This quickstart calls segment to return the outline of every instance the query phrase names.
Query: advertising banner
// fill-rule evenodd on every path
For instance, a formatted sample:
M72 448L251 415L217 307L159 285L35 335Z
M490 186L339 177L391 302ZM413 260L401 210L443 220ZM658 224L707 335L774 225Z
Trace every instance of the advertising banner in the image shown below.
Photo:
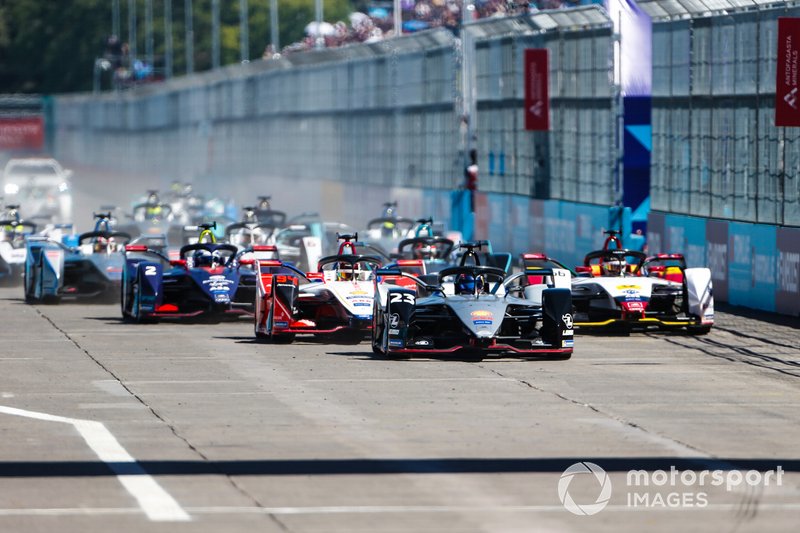
M776 228L772 226L746 223L731 222L728 226L728 301L732 304L771 311L775 310L776 270Z
M778 37L776 75L775 120L775 126L781 126L800 127L800 86L798 82L798 70L800 66L800 18L788 17L780 17L778 21Z
M547 49L525 49L524 56L524 81L525 129L530 131L541 130L549 130L550 126L549 91L549 65Z
M27 117L25 118L0 118L0 150L39 150L43 148L44 142L44 132L43 119L40 117Z
M728 301L728 222L716 220L706 220L706 265L711 271L711 276L713 283L714 295L722 301Z
M777 312L797 316L800 312L800 229L779 227L776 229L777 235L777 250L778 254L777 265L777 286L775 296L775 307Z

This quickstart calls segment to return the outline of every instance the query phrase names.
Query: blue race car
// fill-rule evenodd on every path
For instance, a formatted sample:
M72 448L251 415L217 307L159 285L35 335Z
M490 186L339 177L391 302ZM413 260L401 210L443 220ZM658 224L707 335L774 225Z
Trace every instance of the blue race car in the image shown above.
M256 274L252 267L253 259L244 259L245 254L258 255L262 247L258 246L240 252L235 245L217 243L212 232L214 224L203 224L199 242L183 246L180 250L178 259L172 260L145 245L127 245L125 252L125 264L123 272L121 311L124 319L135 321L153 321L163 318L185 318L203 315L217 317L253 314L256 288ZM275 247L263 247L271 252Z
M34 236L27 239L27 250L24 281L26 301L30 303L42 302L58 303L62 297L111 299L115 300L119 294L124 259L121 253L131 238L127 233L113 231L110 213L94 214L96 221L94 230L77 236L66 234L59 240L43 236Z

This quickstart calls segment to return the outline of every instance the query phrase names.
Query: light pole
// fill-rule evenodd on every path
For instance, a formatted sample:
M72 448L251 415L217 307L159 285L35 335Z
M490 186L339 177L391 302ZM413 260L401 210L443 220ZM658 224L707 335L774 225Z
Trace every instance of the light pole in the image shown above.
M270 11L271 41L273 48L273 53L276 54L280 52L279 43L279 30L278 7L278 0L270 0Z
M185 44L186 66L186 73L190 74L194 72L193 32L193 4L192 0L185 0Z
M396 36L401 36L403 32L402 29L402 8L400 0L393 0L393 12L394 34Z
M128 0L128 36L129 56L131 71L133 66L133 62L137 55L137 45L136 41L137 39L136 16L136 4L135 0Z
M321 49L325 47L324 38L321 31L323 18L323 0L315 0L316 26L316 33L315 46L317 49Z
M154 48L153 25L153 11L152 0L145 0L145 48L146 62L152 69L154 65Z
M240 0L239 4L240 6L240 59L242 63L249 62L249 31L248 8L248 4L247 0Z
M172 0L165 0L164 7L164 24L165 46L165 78L170 79L173 75L173 57L172 12Z
M112 34L120 38L120 0L113 0L112 5Z
M212 30L212 68L214 69L219 68L220 64L220 9L219 0L212 0L211 4Z

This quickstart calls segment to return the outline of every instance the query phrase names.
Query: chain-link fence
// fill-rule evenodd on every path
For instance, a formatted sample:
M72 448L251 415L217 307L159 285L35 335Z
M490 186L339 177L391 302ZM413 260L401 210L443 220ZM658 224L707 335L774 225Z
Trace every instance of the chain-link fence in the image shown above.
M770 224L800 225L800 129L775 127L774 109L777 42L777 18L781 16L800 16L800 8L783 5L740 12L716 13L672 13L690 18L653 20L653 149L651 193L652 207L659 211ZM667 16L659 11L650 11L655 16Z
M610 205L615 199L616 148L615 127L616 100L612 84L613 36L611 22L603 11L596 9L577 9L538 14L521 20L529 24L512 24L503 20L492 20L472 26L468 31L480 32L476 42L477 144L481 162L481 188L488 191L530 195L537 198L551 198ZM525 48L547 48L550 56L550 102L552 119L550 132L524 131L524 88L523 57Z

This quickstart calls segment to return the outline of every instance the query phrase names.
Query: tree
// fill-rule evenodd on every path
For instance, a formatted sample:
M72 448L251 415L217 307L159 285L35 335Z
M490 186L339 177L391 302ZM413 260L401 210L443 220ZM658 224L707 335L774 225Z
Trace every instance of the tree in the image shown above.
M106 41L111 32L111 0L73 0L66 2L47 0L14 0L0 3L0 86L4 92L27 92L50 93L85 91L91 90L94 61L103 54ZM314 0L279 0L280 36L282 47L303 38L305 26L314 19ZM195 70L209 69L211 65L211 0L194 0ZM239 59L239 0L222 0L221 4L221 64L236 63ZM249 0L250 58L258 59L269 42L269 0ZM184 1L172 0L173 12L174 73L179 74L185 71L184 36ZM164 0L153 0L156 69L163 67L164 43ZM325 19L329 21L344 20L352 10L350 0L325 0ZM139 58L144 58L145 43L144 28L144 0L137 0L137 49ZM127 0L120 0L121 40L127 42Z

